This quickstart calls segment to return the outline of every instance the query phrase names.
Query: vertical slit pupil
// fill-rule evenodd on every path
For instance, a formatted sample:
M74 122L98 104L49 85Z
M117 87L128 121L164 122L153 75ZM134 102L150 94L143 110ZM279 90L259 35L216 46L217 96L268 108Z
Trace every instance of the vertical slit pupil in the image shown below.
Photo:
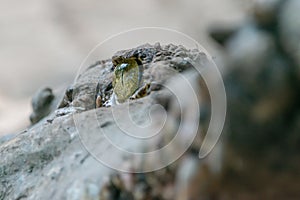
M123 80L124 71L128 66L130 64L126 63L122 63L121 65L120 63L119 70L121 70L121 81L123 87L124 85L124 78Z

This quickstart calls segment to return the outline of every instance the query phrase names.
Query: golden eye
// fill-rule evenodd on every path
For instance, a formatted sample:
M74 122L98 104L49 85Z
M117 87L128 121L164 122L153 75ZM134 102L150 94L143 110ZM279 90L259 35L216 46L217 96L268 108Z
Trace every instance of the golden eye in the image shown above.
M114 92L116 95L119 101L124 101L130 97L138 88L140 83L140 71L138 63L133 59L128 58L130 59L125 59L124 62L117 65L114 72L113 82Z

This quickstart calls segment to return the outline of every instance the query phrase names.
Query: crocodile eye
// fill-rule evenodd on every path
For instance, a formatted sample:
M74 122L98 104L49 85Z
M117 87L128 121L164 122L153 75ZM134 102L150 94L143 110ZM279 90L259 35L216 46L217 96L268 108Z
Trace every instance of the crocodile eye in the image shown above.
M113 84L114 91L119 101L124 101L130 97L138 88L140 83L140 71L139 66L135 59L131 58L129 58L124 60L124 62L117 65L114 72L113 83Z

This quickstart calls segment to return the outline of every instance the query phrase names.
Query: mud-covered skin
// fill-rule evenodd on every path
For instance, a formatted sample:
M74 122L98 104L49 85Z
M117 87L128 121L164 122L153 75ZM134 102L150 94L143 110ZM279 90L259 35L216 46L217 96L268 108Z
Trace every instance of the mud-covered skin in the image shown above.
M99 164L82 145L82 133L87 134L87 138L93 143L92 149L97 149L103 142L103 134L99 134L99 130L103 129L116 139L120 139L111 128L118 129L110 108L102 108L95 110L95 96L98 83L98 91L102 92L104 103L111 97L113 90L112 82L113 78L114 66L111 59L99 61L82 71L71 86L63 93L56 94L56 90L53 91L55 98L50 102L54 107L50 114L36 124L0 146L0 150L2 157L0 164L0 199L75 199L98 199L99 189L103 186L105 177L112 171L108 168ZM184 58L195 58L201 54L197 51L187 50L179 46L171 45L162 46L158 45L146 45L134 49L141 49L140 52L151 52L142 61L144 69L143 76L143 81L150 81L152 88L154 82L161 83L189 66ZM151 96L132 103L133 121L143 122L149 119L145 114L156 99ZM130 165L141 161L130 160L125 156L121 156L120 164L140 168L144 163L143 159L141 165ZM161 173L156 176L163 181L158 187L164 186L168 187L175 184L173 180L166 182L166 178ZM46 106L51 93L48 89L42 99L38 98L38 105ZM167 130L162 139L157 140L159 149L166 135L173 138L173 132ZM130 149L133 145L129 140L124 140L125 149ZM146 182L141 181L136 190L140 195L141 190ZM136 147L141 152L148 149L143 147ZM129 199L129 195L122 195L123 199ZM157 144L149 144L149 150ZM134 50L125 50L123 55ZM86 176L82 179L78 179L82 174ZM125 108L126 104L119 106ZM117 161L117 157L111 157ZM176 118L169 121L174 122ZM41 108L38 106L33 108Z
M153 46L148 44L146 44L132 49L119 51L115 53L112 57L112 63L114 66L114 67L121 63L122 63L128 59L132 59L136 60L139 64L145 65L143 66L145 67L149 66L147 64L151 63L151 62L158 51L160 51L159 46L161 45L157 44Z

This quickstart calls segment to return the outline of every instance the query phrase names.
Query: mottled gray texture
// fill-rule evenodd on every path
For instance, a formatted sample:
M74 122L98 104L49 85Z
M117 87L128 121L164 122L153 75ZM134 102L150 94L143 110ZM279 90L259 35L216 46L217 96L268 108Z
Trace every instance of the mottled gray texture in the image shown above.
M82 144L79 138L90 140L89 148L94 149L102 142L98 141L100 130L109 131L117 127L111 114L111 108L104 108L94 109L97 83L99 82L103 85L109 84L111 80L111 59L107 60L98 62L84 71L75 82L65 93L63 100L57 105L56 109L42 120L26 130L16 135L11 139L9 138L4 140L0 147L0 153L1 157L0 162L0 199L66 199L70 200L85 199L99 199L100 191L104 182L113 171L101 164L89 154ZM177 46L171 45L163 47L164 53L158 55L154 55L157 61L148 60L149 67L145 75L149 78L155 76L157 81L165 81L176 74L173 73L174 69L191 68L190 64L181 60L190 55L191 59L197 57L198 52L186 50L182 47L178 47L182 50L176 50ZM157 94L164 93L163 91L155 91L149 96L129 103L134 114L132 118L140 123L145 122L144 113L148 112L149 106L153 104ZM125 147L142 150L145 149L127 139L121 142ZM118 163L122 163L125 158L115 157L110 158L115 159ZM41 96L39 92L37 96L36 102L45 102L38 98ZM58 95L54 101L56 102L60 99ZM78 130L83 131L80 137ZM118 106L125 107L126 103ZM177 61L173 60L175 54ZM203 53L201 59L205 59ZM107 152L101 152L109 154L109 148ZM140 51L144 52L147 47ZM113 139L115 134L111 133ZM77 119L76 124L73 119ZM48 103L46 107L48 110Z

